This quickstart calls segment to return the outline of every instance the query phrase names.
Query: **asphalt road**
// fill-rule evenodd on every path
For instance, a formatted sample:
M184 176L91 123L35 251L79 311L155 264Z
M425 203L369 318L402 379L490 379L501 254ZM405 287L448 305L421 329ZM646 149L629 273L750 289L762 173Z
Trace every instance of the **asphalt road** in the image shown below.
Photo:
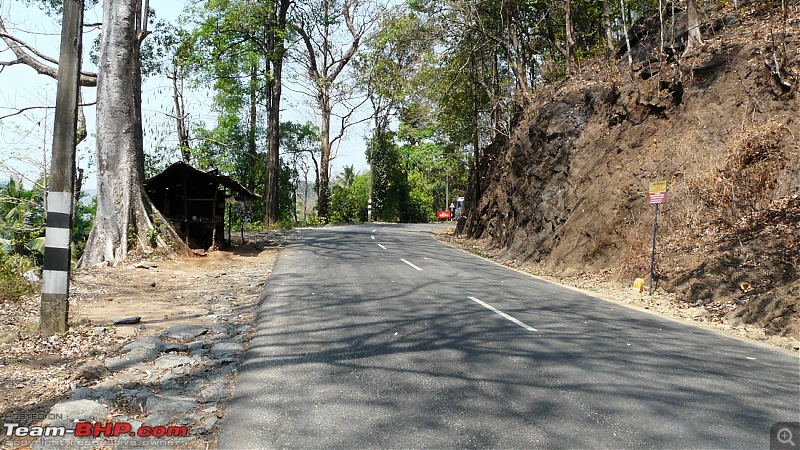
M499 266L436 241L430 235L431 225L364 225L314 230L302 242L283 251L263 292L256 333L246 354L219 441L220 448L543 448L770 448L770 428L778 421L800 421L800 357L726 337L699 328L601 300Z

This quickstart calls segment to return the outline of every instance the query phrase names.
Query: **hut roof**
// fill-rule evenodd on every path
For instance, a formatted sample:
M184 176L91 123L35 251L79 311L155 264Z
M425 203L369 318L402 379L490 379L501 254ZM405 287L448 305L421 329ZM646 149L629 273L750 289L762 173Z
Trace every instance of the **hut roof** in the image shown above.
M196 186L206 183L210 184L215 183L226 187L246 198L260 198L260 195L254 193L249 190L231 178L227 176L220 174L218 169L214 169L205 172L195 168L183 162L176 162L168 167L163 171L145 181L145 187L149 190L155 190L166 189L170 187L175 186L177 182L182 182L185 178L187 185Z

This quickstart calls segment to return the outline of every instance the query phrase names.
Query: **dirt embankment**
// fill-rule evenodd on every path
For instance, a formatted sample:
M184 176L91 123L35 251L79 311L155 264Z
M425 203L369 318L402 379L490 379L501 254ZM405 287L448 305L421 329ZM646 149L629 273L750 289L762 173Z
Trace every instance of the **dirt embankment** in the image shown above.
M594 61L572 80L538 90L507 141L492 144L484 153L483 192L460 229L493 257L543 273L572 279L596 272L625 285L649 272L654 213L646 198L649 182L667 180L669 184L668 203L662 206L659 222L656 288L673 294L674 303L705 310L710 321L754 325L774 334L800 338L800 132L798 92L800 84L800 15L796 9L788 11L785 30L780 11L757 4L737 10L715 11L703 28L705 45L686 57L680 47L659 59L659 33L657 16L632 28L633 66L629 71L627 54L621 51L614 62ZM675 21L685 29L685 16L680 10Z

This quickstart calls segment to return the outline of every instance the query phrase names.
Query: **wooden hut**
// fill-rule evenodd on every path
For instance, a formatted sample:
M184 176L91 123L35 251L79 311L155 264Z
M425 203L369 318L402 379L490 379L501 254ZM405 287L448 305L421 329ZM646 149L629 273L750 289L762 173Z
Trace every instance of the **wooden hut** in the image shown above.
M170 221L177 232L190 246L206 248L213 247L224 241L224 228L226 199L235 198L242 201L253 200L260 197L229 177L220 174L218 170L201 171L183 162L176 162L144 183L146 192L157 209Z

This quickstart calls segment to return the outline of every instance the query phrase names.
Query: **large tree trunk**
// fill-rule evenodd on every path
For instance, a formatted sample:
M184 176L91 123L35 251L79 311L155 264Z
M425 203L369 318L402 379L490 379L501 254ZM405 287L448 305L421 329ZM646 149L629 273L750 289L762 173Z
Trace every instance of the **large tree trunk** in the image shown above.
M329 90L327 86L319 86L318 103L322 116L320 133L321 137L321 158L319 172L318 197L318 213L319 217L326 221L329 213L330 194L329 189L330 168L331 152L332 148L330 134L330 130L332 113L332 109Z
M280 75L282 63L274 63L274 79L269 94L271 98L269 107L268 118L268 132L267 138L268 142L267 151L266 182L266 193L265 197L267 209L266 219L267 225L271 225L275 224L280 220L279 195L279 173L280 115L280 98L281 94Z
M574 32L571 9L571 0L566 0L565 5L565 27L566 41L565 45L566 53L566 68L567 75L571 75L575 72L577 65L577 59L575 53L575 49Z
M97 159L98 189L96 218L80 265L84 267L103 262L115 265L124 260L130 251L138 248L143 250L151 247L148 232L154 228L153 220L158 222L156 246L169 251L188 251L171 226L152 205L143 187L144 177L142 132L141 127L141 83L138 54L137 17L139 13L137 2L132 0L120 1L104 1L103 12L103 27L100 44L97 98Z
M290 5L290 0L280 0L270 6L271 10L270 14L271 27L268 34L268 47L271 51L267 57L268 71L272 75L268 84L268 92L267 155L265 200L266 204L266 215L265 220L267 225L275 225L280 219L279 171L280 159L279 153L280 141L280 110L282 91L282 70L285 51L285 34L288 9Z
M688 53L692 51L703 43L700 28L697 0L687 0L687 12L688 32L688 36L685 53Z

